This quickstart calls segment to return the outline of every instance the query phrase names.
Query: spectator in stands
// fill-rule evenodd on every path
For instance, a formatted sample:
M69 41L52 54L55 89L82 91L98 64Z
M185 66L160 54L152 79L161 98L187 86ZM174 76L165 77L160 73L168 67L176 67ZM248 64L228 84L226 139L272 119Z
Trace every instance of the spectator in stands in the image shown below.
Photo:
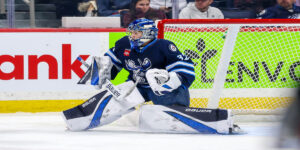
M82 2L84 0L53 0L54 5L55 3L56 9L56 15L58 19L62 18L64 16L81 16L82 14L78 11L77 7L78 3Z
M98 16L115 16L119 17L121 12L121 11L128 10L129 10L130 6L130 4L131 0L97 0L98 14Z
M157 9L161 10L165 12L167 16L167 18L171 19L172 17L172 0L151 0L150 5L151 8ZM186 0L185 0L179 0L179 13L185 6L186 8L187 2Z
M275 5L276 5L276 0L234 0L234 7L239 9L242 10L252 10L257 14L261 12L263 10L269 7L271 7Z
M125 10L129 10L130 2L132 0L84 0L85 2L79 4L79 8L78 6L79 11L83 12L87 12L87 16L91 16L89 15L92 14L92 16L113 16L119 17L120 16L120 12ZM92 13L92 12L98 12L94 15Z
M222 12L218 8L210 6L213 2L213 0L195 0L195 2L191 2L186 6L188 7L183 8L179 15L179 18L182 19L224 19L224 16Z
M123 15L125 16L122 17L123 27L127 28L130 23L135 20L139 18L145 18L150 19L154 21L159 20L166 19L166 13L165 15L164 11L158 10L151 8L150 7L150 0L132 0L130 7L130 11Z
M78 4L78 10L83 13L87 13L86 14L85 16L90 17L97 16L97 5L95 0L84 0L84 1Z
M268 8L264 10L259 14L258 18L261 18L266 19L264 18L273 19L271 18L280 19L289 18L296 19L300 19L300 7L295 5L296 0L277 0L277 5Z
M5 0L0 0L0 19L6 19L6 9L5 6L6 8L5 2L6 4Z
M296 6L300 6L300 0L296 0Z

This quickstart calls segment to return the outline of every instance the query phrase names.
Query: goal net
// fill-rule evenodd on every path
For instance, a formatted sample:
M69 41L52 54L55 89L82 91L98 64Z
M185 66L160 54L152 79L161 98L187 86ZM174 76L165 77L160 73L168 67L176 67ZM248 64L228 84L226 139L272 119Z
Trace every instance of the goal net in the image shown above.
M163 20L158 23L159 33L158 38L166 39L175 43L182 53L193 59L196 75L196 79L190 88L191 98L191 107L220 108L231 109L237 113L273 114L286 107L293 101L295 92L293 91L299 86L300 76L300 20L293 19L277 20L252 19L248 20L233 19L211 20L198 20L176 19L172 20Z

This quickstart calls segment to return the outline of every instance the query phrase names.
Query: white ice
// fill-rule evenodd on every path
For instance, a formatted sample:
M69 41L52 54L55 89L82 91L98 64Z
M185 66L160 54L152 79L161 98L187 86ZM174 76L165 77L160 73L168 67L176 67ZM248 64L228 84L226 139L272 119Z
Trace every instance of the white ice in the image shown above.
M139 131L138 129L136 120L132 119L132 114L129 115L110 125L94 129L89 131L77 132L71 132L66 130L64 122L59 113L31 113L27 114L23 113L18 113L14 114L0 114L0 150L271 150L278 149L274 147L279 127L279 123L240 123L241 128L247 132L247 134L241 135L212 135L190 134L174 134L152 133L144 133Z

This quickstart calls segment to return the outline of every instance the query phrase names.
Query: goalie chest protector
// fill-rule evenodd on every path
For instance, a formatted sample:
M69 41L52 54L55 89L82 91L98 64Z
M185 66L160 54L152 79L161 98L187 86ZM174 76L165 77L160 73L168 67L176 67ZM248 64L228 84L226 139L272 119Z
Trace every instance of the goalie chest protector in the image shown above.
M141 48L142 52L140 53L135 50L131 49L130 42L127 35L116 42L115 47L111 49L105 54L111 57L113 63L119 68L124 68L130 73L128 78L135 81L137 75L138 69L139 71L138 76L142 77L140 84L144 84L148 85L147 80L146 82L145 75L146 71L152 68L162 69L166 69L168 71L181 70L183 71L177 72L184 80L183 84L187 87L189 87L193 81L195 77L194 72L193 62L186 56L181 53L178 49L175 44L170 41L162 39L155 39L146 46ZM180 62L181 65L176 65L176 62ZM175 66L167 67L173 64Z

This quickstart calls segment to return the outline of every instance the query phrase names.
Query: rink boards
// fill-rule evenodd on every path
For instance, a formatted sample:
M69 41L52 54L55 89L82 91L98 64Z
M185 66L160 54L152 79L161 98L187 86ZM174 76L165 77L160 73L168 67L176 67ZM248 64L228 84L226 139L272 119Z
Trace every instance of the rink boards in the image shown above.
M89 63L91 60L91 56L99 56L113 46L116 40L125 35L124 29L33 29L29 30L23 29L8 30L2 29L0 33L1 46L0 47L0 85L0 112L4 113L11 112L45 112L60 111L77 105L83 102L97 92L92 86L86 85L78 85L76 84L86 70L76 59L79 55ZM235 87L234 89L226 89L225 96L221 101L227 101L226 96L231 96L235 97L233 104L237 101L259 101L270 100L274 103L281 103L283 102L288 104L293 96L294 87L284 88L252 88L248 89ZM208 101L209 89L191 89L191 106L198 107L205 107ZM113 82L117 84L126 80L126 72L124 72ZM265 103L259 108L268 108L271 103ZM251 108L247 105L243 107ZM249 96L240 96L244 94Z

